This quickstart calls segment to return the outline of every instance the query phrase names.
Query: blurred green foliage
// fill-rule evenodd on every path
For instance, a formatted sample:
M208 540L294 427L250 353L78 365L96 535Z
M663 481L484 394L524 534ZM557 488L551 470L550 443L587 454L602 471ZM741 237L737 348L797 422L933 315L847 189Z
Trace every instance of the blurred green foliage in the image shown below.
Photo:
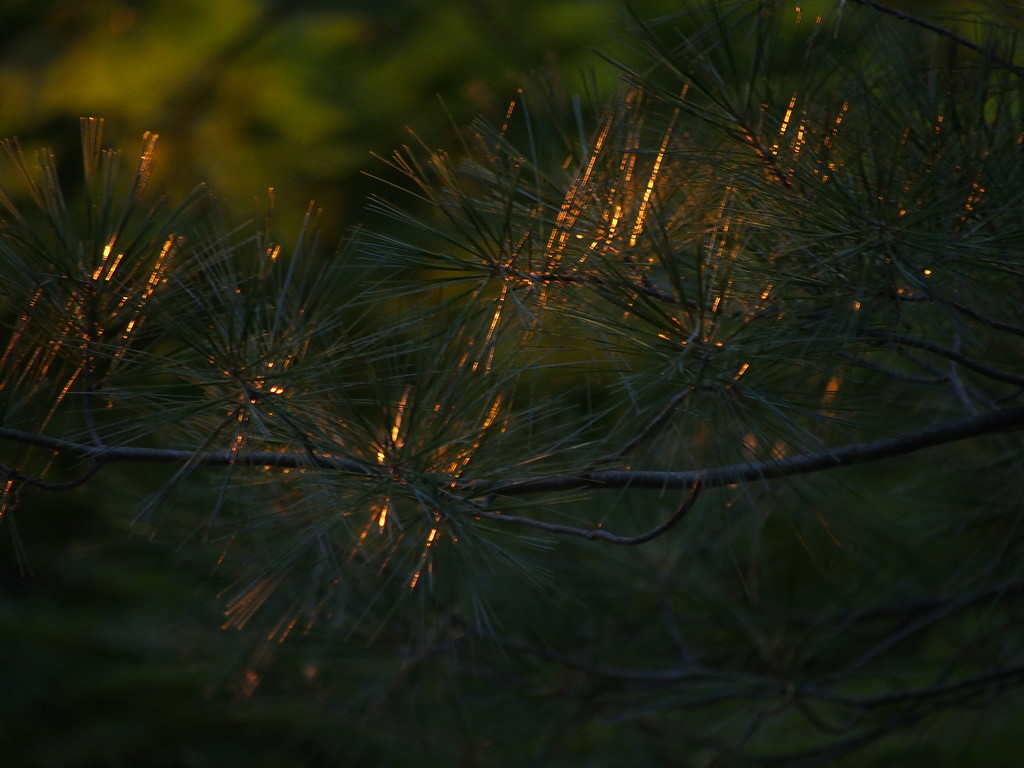
M28 147L47 145L66 163L77 153L77 119L85 115L107 118L109 141L123 147L134 147L145 130L161 134L158 180L179 191L206 182L245 217L270 186L276 188L285 214L281 222L295 228L310 199L324 208L327 233L336 240L364 217L363 200L376 187L364 174L382 172L372 153L386 155L410 139L406 125L433 146L451 139L451 126L463 126L479 114L496 120L532 72L560 81L567 90L602 100L615 85L615 73L598 65L592 51L616 49L624 12L619 0L548 0L341 2L322 0L151 0L139 2L52 0L13 0L0 7L0 136L18 135ZM635 0L629 5L643 18L676 11L679 0ZM805 2L808 14L828 7L827 0ZM894 8L935 7L935 3L895 2Z
M46 144L64 158L74 157L78 116L106 117L113 143L131 147L145 130L162 134L160 173L176 189L205 181L247 215L247 201L262 197L267 187L277 187L293 214L314 199L329 212L328 225L337 238L359 217L368 186L363 171L380 169L370 153L386 154L409 139L406 124L433 143L445 137L449 121L462 126L478 113L499 114L530 71L555 70L574 80L595 63L588 49L607 43L620 10L611 0L532 0L483 4L469 0L339 3L310 0L280 2L169 0L130 3L49 1L9 3L0 12L0 135L17 135L28 145ZM669 3L647 1L638 5L652 11ZM600 88L611 84L606 73Z

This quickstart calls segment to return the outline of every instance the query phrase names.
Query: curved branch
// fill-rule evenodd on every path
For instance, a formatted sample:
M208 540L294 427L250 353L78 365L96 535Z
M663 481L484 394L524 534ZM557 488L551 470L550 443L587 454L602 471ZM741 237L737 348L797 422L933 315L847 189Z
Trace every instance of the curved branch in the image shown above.
M699 482L693 485L689 496L667 520L651 529L635 536L621 536L600 528L585 529L519 516L481 510L473 511L474 516L505 523L529 527L557 534L570 535L590 540L598 539L622 546L633 546L645 543L662 535L679 523L694 505L702 488Z
M0 476L6 480L13 480L24 485L46 491L56 491L69 490L83 485L103 467L103 460L93 459L89 467L78 476L70 480L59 482L49 482L37 477L33 477L5 464L0 464Z

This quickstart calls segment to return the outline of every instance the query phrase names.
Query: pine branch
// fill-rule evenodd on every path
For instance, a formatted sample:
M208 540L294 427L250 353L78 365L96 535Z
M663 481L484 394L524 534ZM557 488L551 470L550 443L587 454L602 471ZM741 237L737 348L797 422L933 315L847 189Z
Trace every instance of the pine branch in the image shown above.
M836 469L904 455L945 444L1021 428L1024 424L1024 406L987 412L987 413L889 437L771 460L685 471L610 470L571 473L539 478L512 479L488 485L477 480L451 489L465 496L512 496L539 493L555 493L583 489L640 489L689 490L718 487L745 482L775 479ZM304 452L292 453L261 451L224 451L200 453L186 450L133 447L103 447L7 428L0 428L0 440L35 446L101 464L134 463L189 464L193 466L262 466L280 468L311 468L384 478L385 469L353 460ZM538 522L489 512L485 518L542 528ZM586 538L608 538L588 531Z
M103 464L126 463L188 464L194 466L220 467L227 466L260 466L280 468L315 468L371 476L382 476L382 468L348 459L314 454L308 451L301 453L286 453L267 451L215 451L198 453L194 451L122 446L97 446L9 428L0 428L0 440L39 447L58 453Z
M1024 427L1024 406L991 412L881 439L766 461L679 472L665 471L599 471L532 479L512 479L487 488L487 492L498 497L546 492L560 492L584 488L605 489L687 489L699 485L705 488L720 487L743 482L776 479L851 466L907 454L945 444Z

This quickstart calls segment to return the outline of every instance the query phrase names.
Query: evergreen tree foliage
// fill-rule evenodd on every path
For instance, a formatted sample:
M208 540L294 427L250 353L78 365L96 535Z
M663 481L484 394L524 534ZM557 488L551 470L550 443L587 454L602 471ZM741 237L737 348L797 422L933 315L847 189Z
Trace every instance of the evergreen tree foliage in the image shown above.
M263 225L238 224L200 188L175 208L151 197L146 183L160 152L148 135L132 175L102 142L102 120L82 121L84 185L65 197L52 156L7 141L0 246L4 338L0 372L0 463L3 524L19 552L23 493L100 494L125 508L138 526L215 551L226 588L225 628L257 628L240 693L256 696L274 657L300 645L307 689L341 725L353 757L367 764L404 764L681 765L885 765L895 751L902 765L1016 764L1024 653L1017 628L1024 594L1020 429L1024 422L1024 72L1011 27L977 11L966 29L860 0L802 9L790 3L719 0L652 21L633 16L624 48L606 56L624 87L599 113L543 83L522 92L500 124L474 123L450 153L414 140L387 160L380 196L370 204L390 225L354 233L336 254L319 244L314 206L294 244L275 242L271 198Z

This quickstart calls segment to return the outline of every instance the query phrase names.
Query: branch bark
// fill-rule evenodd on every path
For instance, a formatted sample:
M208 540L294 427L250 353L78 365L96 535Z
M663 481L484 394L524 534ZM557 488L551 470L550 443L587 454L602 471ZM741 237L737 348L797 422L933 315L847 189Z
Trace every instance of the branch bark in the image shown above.
M1024 405L989 412L898 435L770 460L683 471L611 470L587 471L542 477L513 479L492 483L474 481L452 488L453 492L468 498L506 496L559 492L583 489L631 489L686 490L713 488L744 482L775 479L841 468L908 454L928 448L1024 427ZM388 477L386 469L356 460L308 453L289 453L262 451L220 451L199 453L187 450L136 447L96 446L0 426L0 440L35 446L100 464L120 462L182 464L197 466L262 466L282 468L314 468L379 478ZM497 515L496 519L513 522L509 517Z
M493 496L504 496L563 491L586 488L618 488L684 490L699 485L704 488L720 487L743 482L774 479L856 465L907 454L944 444L1024 427L1024 406L993 411L928 428L879 439L778 459L679 472L612 470L538 478L515 479L496 484L486 489Z

